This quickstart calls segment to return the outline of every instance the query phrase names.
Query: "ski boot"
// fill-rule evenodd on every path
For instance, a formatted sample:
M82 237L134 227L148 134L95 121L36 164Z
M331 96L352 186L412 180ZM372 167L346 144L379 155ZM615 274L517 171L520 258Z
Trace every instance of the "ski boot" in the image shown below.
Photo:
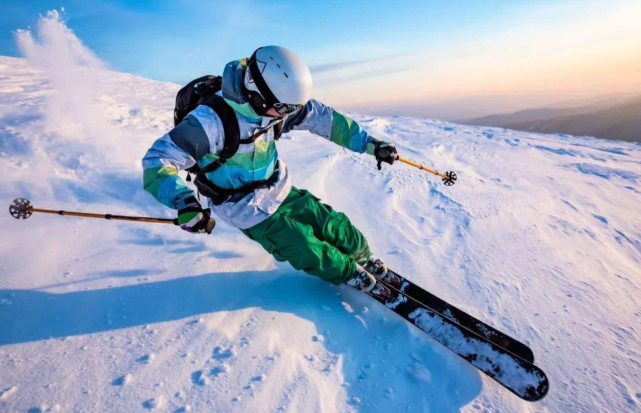
M367 293L373 290L377 283L375 277L359 265L357 268L355 276L345 283L359 290Z
M384 281L396 289L400 289L402 283L400 278L392 271L388 270L387 266L379 259L372 254L368 259L368 260L364 267L365 270L376 277L378 279Z
M357 268L356 275L345 283L363 292L385 300L389 299L391 296L391 291L387 287L380 283L379 284L374 276L359 265Z

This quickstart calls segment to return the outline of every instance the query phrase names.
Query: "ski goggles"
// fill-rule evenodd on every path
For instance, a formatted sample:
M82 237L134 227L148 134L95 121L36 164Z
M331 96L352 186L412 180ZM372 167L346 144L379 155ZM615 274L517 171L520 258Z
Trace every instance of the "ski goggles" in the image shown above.
M286 116L295 113L301 109L304 105L295 104L291 104L276 102L270 106L260 93L253 91L248 91L246 96L251 106L254 110L259 116L265 116L268 110L273 107L279 115Z

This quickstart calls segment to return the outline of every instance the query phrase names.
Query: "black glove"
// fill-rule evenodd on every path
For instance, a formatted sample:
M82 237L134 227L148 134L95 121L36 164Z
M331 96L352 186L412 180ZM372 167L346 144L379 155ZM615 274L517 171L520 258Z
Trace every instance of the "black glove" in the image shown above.
M211 233L215 225L215 221L211 217L210 209L203 209L195 197L189 197L183 201L185 206L178 210L178 223L183 230L192 233Z
M393 144L381 141L377 141L375 144L374 155L377 161L377 166L378 170L382 170L381 166L382 162L389 163L391 166L398 157L398 152L396 148Z

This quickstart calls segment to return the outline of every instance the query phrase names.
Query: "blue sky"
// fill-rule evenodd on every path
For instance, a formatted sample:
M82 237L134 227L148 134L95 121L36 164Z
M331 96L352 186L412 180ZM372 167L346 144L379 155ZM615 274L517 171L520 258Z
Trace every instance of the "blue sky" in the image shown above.
M556 67L585 64L587 60L545 63L556 52L567 57L610 39L612 43L628 42L632 51L639 37L634 22L620 24L619 16L629 16L638 2L622 0L601 1L591 0L532 0L516 1L498 0L416 1L394 0L345 1L329 0L309 2L288 0L272 1L243 0L225 1L92 1L4 0L0 27L0 55L19 55L11 31L36 25L39 15L64 6L64 18L68 27L111 68L156 79L184 83L205 73L219 73L229 60L249 55L258 45L277 44L291 48L303 57L313 69L318 94L334 103L352 106L398 102L425 102L463 98L467 96L519 94L528 76L549 77ZM527 93L575 92L582 87L572 84L570 72L566 77L552 78ZM607 82L588 92L596 94L623 87L622 82ZM533 53L539 54L535 61L545 73L529 74ZM512 79L511 67L527 75L520 82ZM564 26L580 32L562 32ZM586 79L585 84L594 84L594 80ZM618 54L633 53L625 49Z
M432 47L444 47L463 38L466 33L482 28L490 18L495 19L509 1L461 1L449 3L440 1L396 1L378 0L363 2L349 2L334 0L318 2L292 1L145 1L19 1L11 0L2 7L6 11L0 21L0 28L3 33L0 54L17 55L18 51L10 35L11 30L35 25L39 15L64 5L67 25L102 59L117 69L155 78L183 82L192 78L194 72L217 70L231 59L249 54L258 46L266 44L286 45L305 57L313 65L324 65L364 59L383 58L418 52L428 41Z

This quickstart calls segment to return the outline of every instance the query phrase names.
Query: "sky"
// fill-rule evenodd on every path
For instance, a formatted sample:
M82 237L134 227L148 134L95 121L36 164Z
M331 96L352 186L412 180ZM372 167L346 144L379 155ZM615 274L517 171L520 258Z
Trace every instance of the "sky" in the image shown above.
M269 44L285 46L299 54L311 66L315 84L314 97L334 106L364 112L395 108L402 114L409 107L484 107L489 111L539 105L545 103L641 90L641 1L615 0L476 0L434 1L378 0L358 1L242 0L226 1L196 0L192 1L62 0L4 0L0 16L0 55L20 56L13 31L35 27L40 16L51 10L64 8L62 15L67 26L110 68L155 79L184 83L203 74L220 74L227 61L250 55L255 48Z

